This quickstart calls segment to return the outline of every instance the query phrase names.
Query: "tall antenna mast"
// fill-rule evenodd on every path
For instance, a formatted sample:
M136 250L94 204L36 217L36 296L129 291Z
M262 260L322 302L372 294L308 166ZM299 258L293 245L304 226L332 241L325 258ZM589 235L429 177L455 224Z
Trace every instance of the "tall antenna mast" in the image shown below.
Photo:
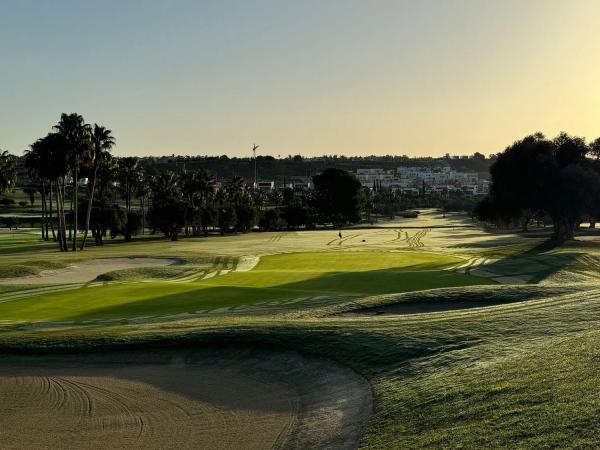
M257 164L256 151L259 147L258 145L254 144L252 149L254 161L254 183L253 188L255 193L257 189Z

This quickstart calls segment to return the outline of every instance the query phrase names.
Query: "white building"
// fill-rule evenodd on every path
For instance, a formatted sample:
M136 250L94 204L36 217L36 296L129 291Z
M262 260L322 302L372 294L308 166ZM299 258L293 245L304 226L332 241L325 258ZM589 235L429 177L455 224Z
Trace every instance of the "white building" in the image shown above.
M378 187L392 187L399 181L394 170L381 169L377 168L371 168L369 169L357 169L357 176L362 185L369 188Z
M363 186L371 188L394 188L399 189L403 192L417 192L424 188L429 192L443 192L462 191L474 195L488 191L488 185L478 178L478 174L473 172L459 172L452 169L448 166L428 167L409 167L403 166L395 170L383 169L357 169L357 177Z
M312 181L312 177L293 177L285 181L284 187L296 190L309 190L313 188Z
M271 192L274 190L275 186L275 182L271 180L272 181L258 181L257 184L257 189L264 192Z

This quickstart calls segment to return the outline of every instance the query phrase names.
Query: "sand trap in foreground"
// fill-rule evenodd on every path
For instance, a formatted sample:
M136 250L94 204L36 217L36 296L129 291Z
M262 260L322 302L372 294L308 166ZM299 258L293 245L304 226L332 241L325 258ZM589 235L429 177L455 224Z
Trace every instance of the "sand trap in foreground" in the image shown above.
M63 269L49 270L42 271L37 275L30 276L0 279L0 284L20 284L24 285L33 284L52 284L85 283L95 280L98 276L111 271L130 269L144 267L162 267L174 264L179 261L175 259L159 258L149 258L145 257L137 258L131 258L119 257L117 258L106 258L77 262Z
M130 448L218 449L315 448L342 449L356 448L372 409L370 389L365 380L352 371L325 360L304 357L296 353L229 349L191 350L119 353L109 354L27 357L5 356L0 363L0 438L2 448L36 449L41 448L115 449Z

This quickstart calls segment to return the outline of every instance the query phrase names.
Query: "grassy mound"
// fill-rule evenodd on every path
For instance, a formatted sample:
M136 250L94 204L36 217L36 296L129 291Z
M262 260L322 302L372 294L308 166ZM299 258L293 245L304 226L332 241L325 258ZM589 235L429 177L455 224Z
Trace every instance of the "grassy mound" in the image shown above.
M38 274L44 270L51 270L63 268L67 266L67 264L61 262L45 260L40 260L36 261L25 261L20 264L10 265L0 265L0 278L13 278L29 276Z
M41 270L39 268L25 265L14 265L10 266L4 266L0 267L0 278L6 278L21 277L38 274Z
M455 288L444 288L422 291L371 297L358 300L347 305L343 305L329 312L336 313L363 314L410 314L457 310L480 307L508 304L530 300L544 299L580 291L590 287L588 286L539 286L535 285L517 286L496 286L474 286Z

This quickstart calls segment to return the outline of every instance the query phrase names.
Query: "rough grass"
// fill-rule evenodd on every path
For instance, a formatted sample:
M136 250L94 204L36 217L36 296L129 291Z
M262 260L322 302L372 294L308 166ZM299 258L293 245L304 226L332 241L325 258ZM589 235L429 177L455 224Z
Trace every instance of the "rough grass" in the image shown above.
M21 264L9 265L4 265L0 266L0 278L12 278L36 275L45 270L53 270L63 268L67 266L65 262L46 260L32 260L30 261L25 261Z

